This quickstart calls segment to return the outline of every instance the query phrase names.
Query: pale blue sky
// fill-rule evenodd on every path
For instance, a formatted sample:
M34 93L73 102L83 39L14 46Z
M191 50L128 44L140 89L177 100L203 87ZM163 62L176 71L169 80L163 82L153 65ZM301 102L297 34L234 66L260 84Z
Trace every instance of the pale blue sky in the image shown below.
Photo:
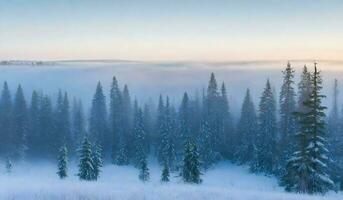
M341 60L343 56L343 1L305 0L235 1L225 0L121 0L48 0L0 0L0 59L40 59L44 60L67 59L118 59L151 60L209 60L214 61L233 60L320 59Z

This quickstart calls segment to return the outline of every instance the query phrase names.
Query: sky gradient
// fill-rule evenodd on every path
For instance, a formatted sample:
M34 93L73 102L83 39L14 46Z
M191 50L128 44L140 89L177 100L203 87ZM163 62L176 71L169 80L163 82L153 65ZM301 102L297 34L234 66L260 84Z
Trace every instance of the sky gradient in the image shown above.
M195 60L202 61L259 60L291 60L296 59L319 60L343 60L343 1L305 0L301 1L293 0L284 1L272 0L268 1L192 0L129 0L104 0L100 1L90 0L60 0L56 1L38 0L0 0L0 60L17 59L45 60L86 59L117 59L140 60Z

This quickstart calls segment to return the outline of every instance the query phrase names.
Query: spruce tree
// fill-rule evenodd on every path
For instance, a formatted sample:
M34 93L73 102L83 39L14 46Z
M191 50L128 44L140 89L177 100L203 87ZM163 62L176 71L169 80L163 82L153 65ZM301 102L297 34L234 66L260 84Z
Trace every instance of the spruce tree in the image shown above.
M94 144L93 147L92 152L93 170L92 178L93 180L97 180L99 178L101 171L101 169L100 169L103 165L102 153L102 149L100 145L98 144Z
M161 182L164 183L168 182L170 181L169 176L170 178L170 174L168 165L165 164L163 167L162 173L161 176Z
M122 130L122 138L124 143L125 143L124 147L126 148L125 151L128 154L125 156L129 158L127 159L131 159L133 155L132 149L133 151L133 145L132 140L133 142L132 129L132 110L131 99L128 87L127 85L124 85L124 88L122 92L122 116L121 120Z
M187 141L185 145L185 149L183 163L181 175L183 180L186 183L200 184L202 181L200 177L201 173L200 170L200 166L199 157L196 145L194 142L188 141Z
M33 91L32 93L31 102L29 110L29 128L27 136L28 154L29 158L37 157L39 147L38 142L40 137L39 136L39 129L40 121L39 123L40 105L40 99L39 95L37 91Z
M120 165L118 166L127 165L129 164L129 160L126 144L125 140L123 136L120 136L119 139L118 150L115 160L115 164Z
M39 129L37 145L38 145L37 149L37 153L38 157L42 158L55 159L56 157L55 135L53 134L55 133L53 115L52 105L50 97L45 95L45 96L41 95L40 105L39 116L39 125L38 127Z
M72 112L72 136L73 134L74 142L75 146L80 146L82 143L82 141L86 134L86 128L85 119L82 102L83 101L74 99L73 103Z
M256 151L256 135L258 126L257 122L257 118L255 108L250 95L250 91L251 90L247 89L241 111L241 116L238 123L237 130L237 144L238 148L236 150L235 156L235 160L240 164L244 164L248 163L251 164L254 160L253 161L254 156L257 152Z
M83 141L81 146L79 150L79 166L78 164L79 169L78 176L80 180L84 180L89 181L94 180L94 164L92 156L92 146L87 137L88 136L86 136Z
M276 146L277 138L277 134L276 111L276 103L272 89L269 80L268 80L260 101L259 108L259 114L258 118L259 124L259 131L257 135L257 167L256 171L271 174L275 172L277 164Z
M140 172L139 174L139 178L142 182L146 182L149 181L150 177L149 169L148 169L146 156L145 156L141 158L139 165Z
M324 122L325 115L324 111L327 107L322 106L322 100L325 96L321 94L322 85L322 81L320 73L317 69L316 63L315 63L313 75L311 77L311 81L312 91L308 99L303 103L304 109L297 114L300 120L300 131L297 135L298 143L293 155L288 162L287 172L283 180L287 190L302 193L324 193L333 188L333 183L328 174L328 170L327 166L329 162L327 144L327 137L325 131L325 120Z
M99 143L104 149L104 155L108 155L109 144L110 140L108 138L107 114L106 106L106 102L102 87L100 82L98 82L94 96L92 102L91 112L90 115L89 128L90 138L91 138L93 142Z
M222 156L228 159L233 159L234 152L236 148L236 139L234 136L234 127L229 105L225 83L223 82L221 87L220 104L220 117L221 119L220 124L219 141L220 139L219 146L219 150Z
M23 91L20 85L19 85L16 92L14 101L13 112L13 130L14 134L12 137L12 141L11 141L14 146L14 150L13 154L14 158L21 159L23 159L25 155L27 148L27 140L26 140L28 132L29 126L29 119L27 107L25 98L24 97Z
M293 87L294 83L294 74L295 72L289 62L286 68L283 72L283 82L282 86L279 100L280 110L280 121L279 125L281 138L278 147L279 160L278 165L277 173L280 174L284 173L285 166L287 161L290 157L293 151L294 145L294 141L293 141L296 131L296 119L294 115L296 108L295 92Z
M220 158L220 156L218 152L213 149L216 149L212 146L214 145L213 140L214 134L207 121L203 121L201 127L199 139L199 146L200 158L202 166L205 170L206 170L214 166L214 164L218 162Z
M1 129L0 135L1 139L0 144L0 156L10 155L13 154L14 148L14 147L11 141L11 137L13 133L13 129L12 124L13 126L12 105L12 101L10 91L7 82L4 82L0 100L0 131Z
M113 77L110 92L110 99L109 120L109 127L111 134L111 157L113 162L115 163L115 159L117 155L119 138L122 137L123 131L121 122L122 114L122 95L116 77Z
M59 150L58 163L58 171L57 173L61 180L67 177L68 175L67 176L68 167L67 169L68 161L68 155L67 148L66 146L62 146Z
M146 141L146 135L144 126L143 115L142 111L138 106L137 100L136 102L135 100L134 113L135 111L134 118L133 137L133 146L134 150L133 151L134 153L133 158L134 164L137 168L139 165L139 163L142 158L142 157L146 156L147 152L146 151L146 145L145 147Z

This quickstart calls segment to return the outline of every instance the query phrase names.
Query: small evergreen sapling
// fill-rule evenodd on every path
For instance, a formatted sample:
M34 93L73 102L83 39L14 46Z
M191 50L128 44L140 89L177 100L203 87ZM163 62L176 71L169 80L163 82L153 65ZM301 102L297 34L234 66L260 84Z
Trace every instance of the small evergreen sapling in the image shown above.
M170 178L170 174L168 165L165 164L163 169L162 172L161 178L161 182L164 182L165 183L170 181L169 176Z
M67 177L67 163L68 165L67 156L68 152L66 146L62 146L59 151L58 162L58 171L57 173L60 178L63 179Z
M142 182L146 182L149 181L150 177L149 170L147 165L147 161L145 157L140 161L140 169L139 178Z

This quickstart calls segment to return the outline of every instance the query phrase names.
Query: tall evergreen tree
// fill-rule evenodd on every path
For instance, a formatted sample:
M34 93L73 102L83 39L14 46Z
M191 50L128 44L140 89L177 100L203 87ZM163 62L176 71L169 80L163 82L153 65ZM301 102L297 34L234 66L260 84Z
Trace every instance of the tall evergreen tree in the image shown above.
M67 174L68 168L67 169L68 162L68 155L67 148L66 146L62 146L59 150L58 163L58 171L57 173L61 180L67 177L69 175Z
M39 122L40 116L39 118L40 112L40 107L41 99L38 92L37 91L33 91L32 93L31 102L29 110L29 132L27 136L28 150L28 155L30 158L37 157L39 147L38 143L40 138L39 135L39 130L40 120Z
M333 188L333 183L328 174L327 166L329 161L326 137L325 128L325 120L324 122L325 115L324 111L327 107L322 106L322 100L325 96L321 94L322 85L322 81L320 73L317 69L316 62L314 72L311 78L312 91L308 99L302 104L305 108L304 111L299 112L298 115L300 120L301 130L297 135L298 141L297 148L293 154L292 158L288 162L287 173L284 178L286 190L304 193L324 193Z
M269 80L268 80L260 101L259 108L259 114L258 118L259 124L259 131L257 135L257 167L256 171L267 173L274 173L276 169L277 160L276 153L277 131L276 114L276 103L272 89Z
M0 143L0 156L12 156L12 155L14 151L14 147L11 141L13 133L13 129L12 102L10 91L8 87L8 86L7 82L4 82L0 101L0 131L1 129L0 136L1 138Z
M311 78L311 73L310 73L305 65L303 68L302 75L301 73L300 81L298 85L298 106L297 111L301 112L305 111L306 108L303 103L308 100L309 97L312 91Z
M120 137L122 137L123 133L122 125L121 121L122 115L122 95L116 77L113 77L110 92L110 100L109 121L109 127L111 134L111 139L110 137L111 144L111 148L112 152L111 153L112 161L115 161L116 155L118 150L118 146L117 145Z
M237 146L240 148L237 148L235 156L236 158L235 160L240 164L252 163L254 158L254 156L257 152L256 151L256 137L258 126L256 113L255 108L250 95L250 91L251 90L247 89L241 111L241 116L238 123L237 130Z
M142 111L138 106L137 100L136 102L135 100L134 107L134 118L133 137L133 145L134 151L133 149L134 154L133 158L134 164L137 168L138 167L140 162L143 158L144 156L145 158L147 153L146 150L147 150L145 145L146 143L146 135L144 126L143 115Z
M96 91L93 98L92 103L90 118L89 125L89 131L91 138L94 143L99 143L104 149L104 155L108 154L109 145L108 134L107 117L106 102L102 87L100 82L98 82L97 86Z
M86 129L85 118L84 114L83 107L81 100L77 100L75 98L73 102L72 113L72 134L75 146L80 146L84 137L85 137L86 133Z
M287 161L290 157L293 151L294 147L294 138L296 131L296 118L294 115L296 108L296 103L295 96L296 94L293 87L294 83L294 74L295 72L292 67L290 63L288 63L286 68L283 72L284 77L283 78L283 82L282 86L279 100L280 110L280 121L279 125L280 135L280 141L278 145L279 153L279 159L280 157L278 172L280 174L284 173L285 166Z
M122 135L125 145L124 145L126 149L125 152L127 152L127 156L129 159L132 158L133 154L132 149L133 151L133 145L132 140L133 142L132 129L132 110L131 99L128 87L127 85L124 85L124 88L122 92L122 123L121 121L122 127L122 131L123 129Z
M148 168L146 156L145 156L143 157L142 157L139 163L139 170L140 168L139 178L142 182L146 182L149 181L150 177L149 169Z
M207 121L204 120L201 126L200 135L198 139L199 141L199 154L202 166L204 169L208 169L212 167L216 163L220 160L220 156L218 152L213 149L216 149L212 146L214 145L213 140L214 134L212 130Z
M171 170L174 170L176 166L176 157L175 142L174 133L172 127L173 127L172 116L172 110L169 102L169 98L167 96L166 104L164 112L163 119L160 130L160 137L161 137L160 141L159 152L158 157L161 164L167 164Z
M16 92L14 101L13 112L13 130L14 134L11 141L14 146L14 157L17 158L24 158L27 148L27 143L26 138L28 133L29 123L27 106L26 101L24 97L23 91L20 85L19 85Z
M185 149L183 163L181 175L184 182L187 183L191 183L198 184L202 182L201 178L200 177L201 174L200 169L199 155L198 153L196 144L188 140L185 144Z

